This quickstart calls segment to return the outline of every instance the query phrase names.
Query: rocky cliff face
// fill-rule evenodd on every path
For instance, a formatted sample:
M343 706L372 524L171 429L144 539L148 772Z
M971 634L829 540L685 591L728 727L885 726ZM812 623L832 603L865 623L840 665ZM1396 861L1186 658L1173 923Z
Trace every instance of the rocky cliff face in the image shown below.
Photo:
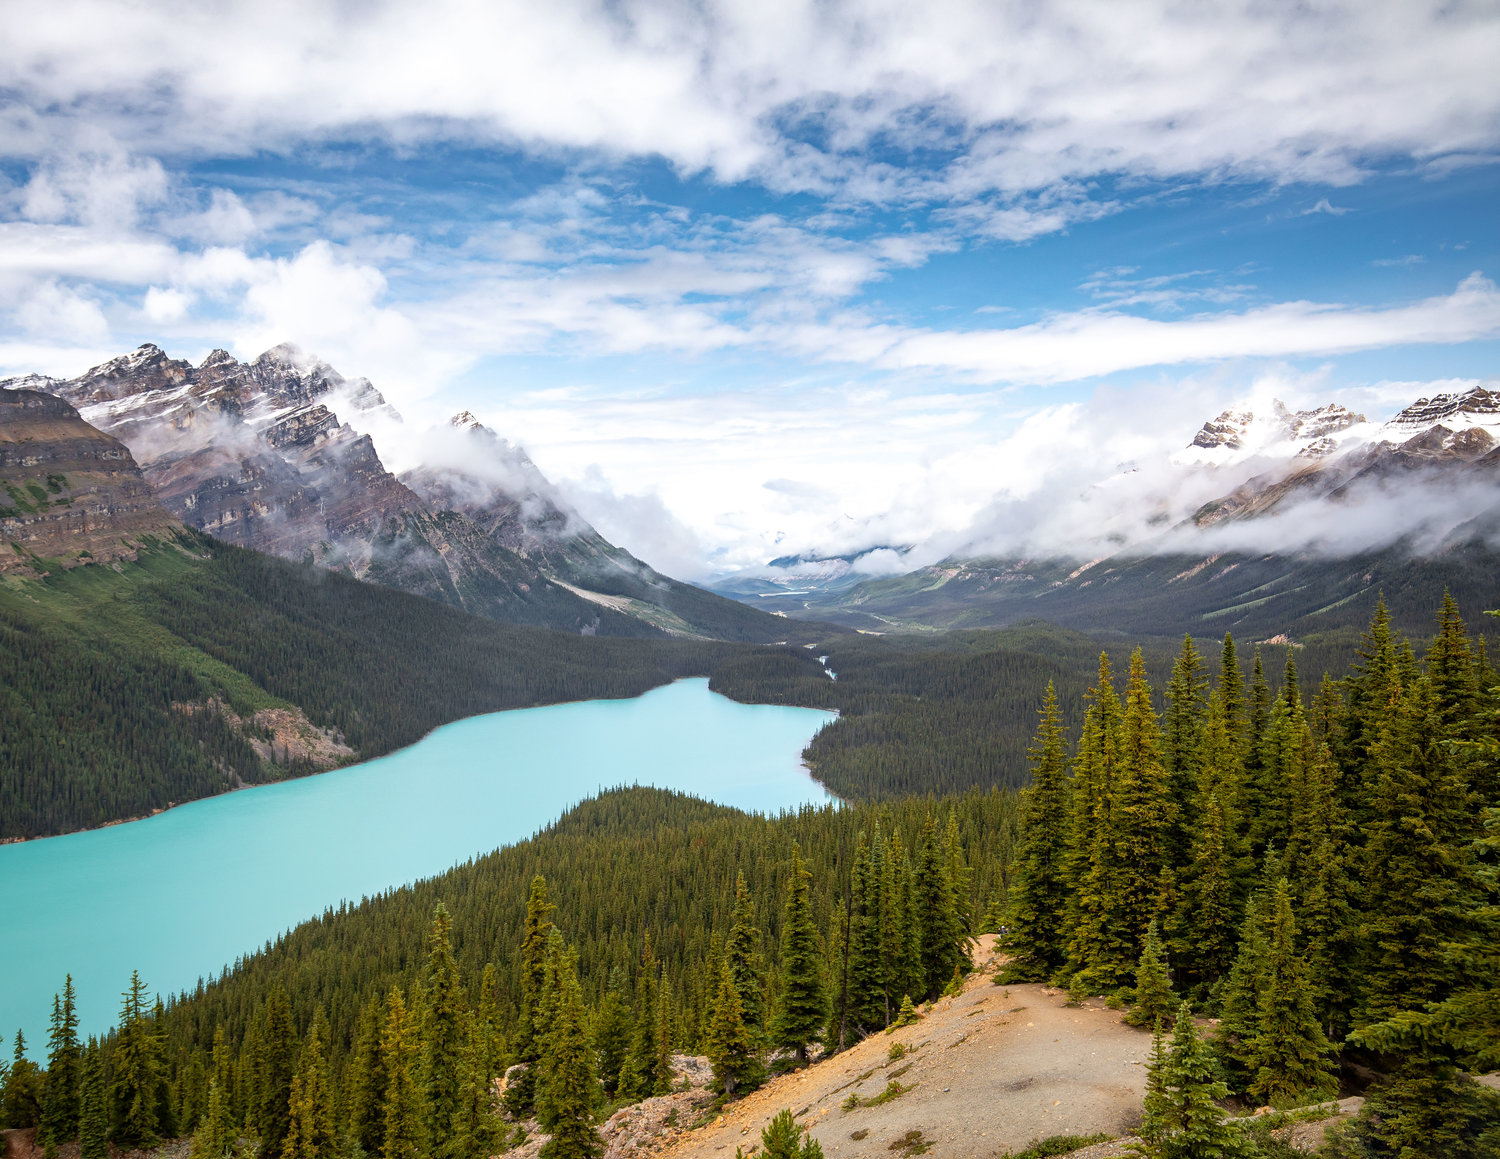
M181 526L159 501L124 444L87 424L65 400L30 389L0 389L0 573L40 574L56 566L71 567L83 563L134 559L142 539L170 534Z
M1 384L45 391L76 405L85 419L127 445L164 505L189 526L233 544L348 571L355 576L437 599L492 618L582 632L635 635L665 632L771 640L786 635L777 620L661 576L605 540L570 508L525 454L465 415L454 420L451 445L438 447L443 465L421 468L399 479L386 468L364 426L377 417L393 425L401 420L367 379L349 379L291 346L279 346L246 363L216 349L197 367L148 344L66 381L34 377Z

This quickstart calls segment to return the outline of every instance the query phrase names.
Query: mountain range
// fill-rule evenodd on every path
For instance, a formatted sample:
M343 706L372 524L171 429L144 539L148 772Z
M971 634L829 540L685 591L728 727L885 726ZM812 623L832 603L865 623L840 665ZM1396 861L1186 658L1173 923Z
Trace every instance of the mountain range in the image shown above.
M1382 592L1402 626L1418 634L1428 630L1435 600L1446 585L1468 607L1500 606L1496 544L1500 535L1500 391L1481 386L1417 400L1383 424L1336 404L1296 412L1275 401L1268 410L1230 409L1207 421L1163 473L1160 506L1136 518L1145 535L1113 544L1077 527L1078 552L961 550L899 576L860 577L858 556L788 559L749 580L731 581L720 589L767 608L874 631L993 627L1039 618L1087 631L1208 635L1226 632L1292 639L1364 625ZM1173 500L1217 481L1223 489L1182 516L1167 517Z
M215 349L197 367L148 344L67 380L28 375L0 383L11 394L37 392L67 401L91 428L127 447L162 506L181 523L224 542L338 570L363 579L435 599L489 618L588 634L661 635L771 643L787 635L777 617L666 577L605 539L574 511L522 451L463 413L438 433L410 432L440 449L443 459L397 476L386 468L367 429L373 421L402 432L401 418L367 379L351 379L291 346L278 346L245 363Z

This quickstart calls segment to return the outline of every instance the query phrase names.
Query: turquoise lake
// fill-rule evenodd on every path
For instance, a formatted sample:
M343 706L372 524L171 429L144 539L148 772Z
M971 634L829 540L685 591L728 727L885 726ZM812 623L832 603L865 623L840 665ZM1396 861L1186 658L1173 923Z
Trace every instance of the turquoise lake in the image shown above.
M113 1025L130 970L138 969L152 991L164 996L193 986L286 929L332 906L438 873L483 852L527 838L580 800L614 786L638 784L674 789L745 810L773 812L831 799L801 764L801 751L833 714L809 709L739 704L709 691L706 679L681 680L634 699L581 702L484 715L445 725L408 749L346 769L193 802L150 818L87 832L0 847L0 1029L7 1047L18 1026L25 1030L31 1058L43 1059L51 1000L70 971L77 989L82 1032L94 1034Z

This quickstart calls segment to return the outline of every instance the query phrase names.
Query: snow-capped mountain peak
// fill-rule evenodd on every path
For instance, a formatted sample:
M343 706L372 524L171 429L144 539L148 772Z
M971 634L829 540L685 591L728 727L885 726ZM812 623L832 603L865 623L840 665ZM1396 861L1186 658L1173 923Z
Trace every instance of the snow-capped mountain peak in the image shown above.
M1339 449L1347 441L1357 438L1359 429L1367 423L1366 417L1335 403L1308 410L1293 411L1278 399L1273 399L1268 413L1245 408L1231 408L1205 423L1193 439L1184 458L1190 461L1217 463L1233 462L1256 455L1273 455L1279 457L1321 457Z
M1430 398L1421 398L1401 411L1381 428L1381 439L1392 442L1404 442L1419 434L1440 426L1454 433L1480 428L1500 438L1500 392L1478 385L1466 391L1440 394Z

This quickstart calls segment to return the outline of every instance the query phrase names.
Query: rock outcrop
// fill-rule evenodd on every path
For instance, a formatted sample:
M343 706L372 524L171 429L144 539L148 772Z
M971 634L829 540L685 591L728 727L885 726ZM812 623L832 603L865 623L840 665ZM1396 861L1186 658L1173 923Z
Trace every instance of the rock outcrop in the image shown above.
M125 444L87 424L68 401L31 389L0 389L0 572L40 574L54 568L135 558L142 540L169 535L181 526L158 500Z

